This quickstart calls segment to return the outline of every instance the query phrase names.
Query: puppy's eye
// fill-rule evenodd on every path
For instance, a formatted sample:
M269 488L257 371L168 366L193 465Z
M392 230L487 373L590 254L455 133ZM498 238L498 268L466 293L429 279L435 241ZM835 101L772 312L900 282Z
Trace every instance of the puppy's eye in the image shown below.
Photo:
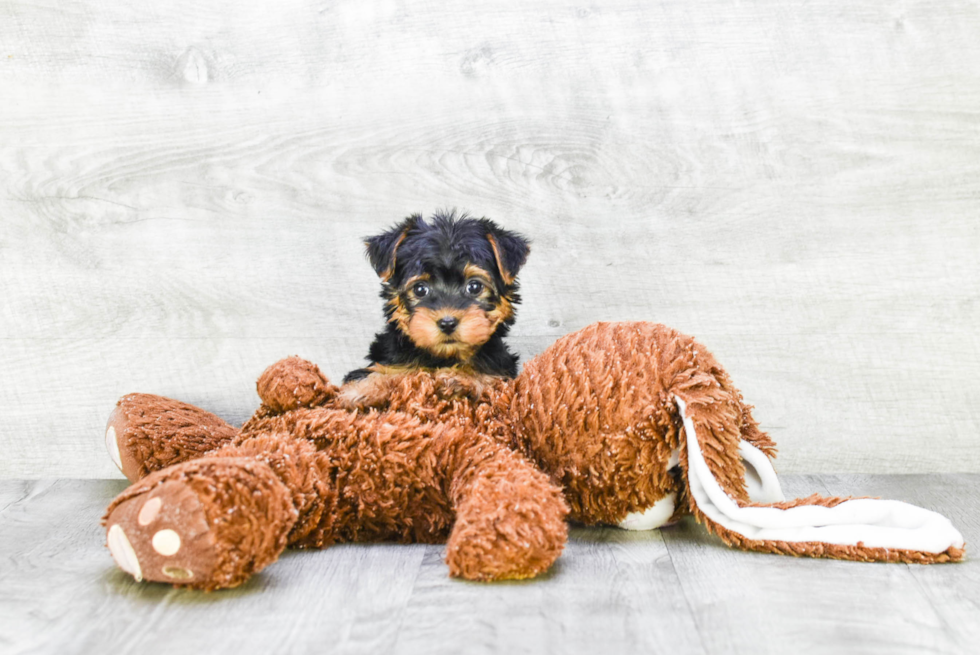
M412 289L413 293L417 298L421 298L426 296L429 292L429 287L426 283L419 282L414 285Z
M484 284L477 280L470 280L466 286L466 293L471 296L477 296L482 292L484 288Z

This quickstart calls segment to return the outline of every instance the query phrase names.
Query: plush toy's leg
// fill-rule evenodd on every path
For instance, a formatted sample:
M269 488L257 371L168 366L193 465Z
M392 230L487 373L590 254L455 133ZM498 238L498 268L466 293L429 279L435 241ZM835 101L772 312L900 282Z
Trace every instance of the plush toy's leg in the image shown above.
M526 460L508 449L486 440L459 452L457 456L460 465L455 469L451 489L456 515L455 523L447 545L446 559L452 576L475 580L519 579L533 577L547 570L560 555L567 539L567 525L565 521L568 509L560 491L549 479Z
M107 450L116 465L130 481L134 482L154 472L175 464L193 459L235 440L239 431L213 414L194 406L164 397L147 394L129 394L120 399L108 420L105 437Z
M150 474L123 492L108 508L105 519L108 546L119 567L141 580L159 581L209 590L236 586L276 559L286 545L319 546L328 544L336 496L322 474L327 463L310 443L283 435L258 435L237 445L229 445L203 457Z
M207 590L238 586L251 575L276 559L286 544L286 537L297 516L288 491L266 463L244 458L203 458L183 463L149 475L129 488L112 502L103 521L107 529L107 544L118 565L137 579L173 583Z

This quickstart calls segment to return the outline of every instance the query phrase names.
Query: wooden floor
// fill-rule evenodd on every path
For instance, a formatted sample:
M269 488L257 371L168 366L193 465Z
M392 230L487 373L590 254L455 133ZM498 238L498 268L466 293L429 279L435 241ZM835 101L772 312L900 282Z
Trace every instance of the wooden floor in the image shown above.
M97 521L108 501L125 487L121 481L59 480L55 481L0 481L0 653L19 653L305 653L621 653L977 653L980 645L980 564L974 559L955 565L915 566L808 560L732 551L689 520L665 530L634 534L614 529L574 528L565 554L546 578L519 583L477 584L448 579L439 546L347 545L316 552L291 552L239 589L207 594L136 582L114 567ZM980 534L980 474L869 476L851 475L784 476L787 495L817 493L878 495L912 502L948 515L972 545Z

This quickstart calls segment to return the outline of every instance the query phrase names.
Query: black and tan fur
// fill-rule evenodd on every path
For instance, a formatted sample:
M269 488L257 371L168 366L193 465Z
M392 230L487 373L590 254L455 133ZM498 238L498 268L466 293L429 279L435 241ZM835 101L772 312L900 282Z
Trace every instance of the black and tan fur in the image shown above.
M412 215L388 231L366 240L367 256L382 282L381 296L385 301L386 329L377 334L369 349L367 367L349 372L344 379L345 383L361 380L373 373L404 372L419 369L453 368L470 375L512 378L517 374L517 356L510 352L503 341L515 319L515 305L520 302L516 277L529 252L529 243L524 237L501 228L487 218L476 219L454 211L437 213L427 221L419 214Z

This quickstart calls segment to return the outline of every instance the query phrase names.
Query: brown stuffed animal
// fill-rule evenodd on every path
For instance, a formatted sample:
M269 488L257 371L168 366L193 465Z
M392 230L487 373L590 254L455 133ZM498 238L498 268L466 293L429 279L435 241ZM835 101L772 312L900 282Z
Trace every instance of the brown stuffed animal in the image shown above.
M527 364L514 381L453 370L378 373L339 388L330 384L315 365L293 357L271 366L257 381L262 408L239 430L201 409L161 397L138 394L123 397L110 418L105 439L115 461L134 484L111 503L104 518L108 545L118 565L134 577L206 589L236 586L276 559L286 546L319 548L345 541L445 542L450 575L479 580L532 577L546 570L561 553L567 535L566 516L586 524L611 524L630 529L653 529L688 512L731 545L754 550L830 558L928 563L961 560L964 540L944 516L897 501L818 497L784 502L769 460L776 451L727 375L708 351L691 339L659 324L598 323L563 338Z

